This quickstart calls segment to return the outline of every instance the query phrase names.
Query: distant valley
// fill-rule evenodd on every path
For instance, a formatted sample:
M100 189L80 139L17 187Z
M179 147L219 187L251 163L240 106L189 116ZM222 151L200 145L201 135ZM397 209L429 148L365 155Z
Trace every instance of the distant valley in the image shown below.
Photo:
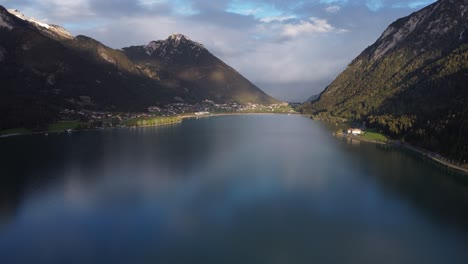
M290 108L265 93L235 70L212 54L202 45L181 34L174 34L163 40L152 41L145 45L126 47L118 50L110 48L96 40L85 36L73 36L60 26L46 24L26 18L19 11L0 8L0 79L2 83L0 90L0 130L11 128L26 128L30 130L45 130L48 124L61 120L88 118L94 116L111 116L116 119L126 116L141 118L128 113L148 113L155 111L164 116L198 111L291 112ZM406 142L433 151L460 162L468 160L468 7L468 0L441 0L392 23L374 44L365 49L321 94L311 96L298 110L317 119L340 118L378 130L396 140Z

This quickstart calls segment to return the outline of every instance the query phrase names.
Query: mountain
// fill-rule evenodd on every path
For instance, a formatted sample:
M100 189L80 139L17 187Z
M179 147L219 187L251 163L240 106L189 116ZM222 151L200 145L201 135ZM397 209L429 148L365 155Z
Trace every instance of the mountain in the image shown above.
M165 84L181 91L185 97L200 100L207 98L220 102L233 101L241 103L255 102L270 103L278 102L262 91L232 68L213 55L201 44L194 42L184 35L178 34L173 34L165 40L153 41L145 46L136 46L124 48L124 52L130 59L147 72L152 75L157 75L159 80Z
M113 111L147 111L148 106L161 105L168 103L184 101L190 104L208 99L218 103L232 102L269 104L277 101L264 93L234 70L211 54L202 46L181 35L174 35L163 41L155 41L146 46L129 48L122 50L112 49L93 39L85 36L73 36L60 26L46 24L27 18L16 10L7 10L0 5L0 101L0 129L15 127L40 128L55 118L62 109Z
M355 59L348 66L320 95L319 100L302 105L302 111L311 114L336 116L358 121L366 121L368 125L380 128L391 136L440 153L460 161L468 160L468 10L468 0L441 0L406 17L397 20L389 26L375 43L367 48Z
M320 98L320 94L315 94L311 96L305 101L308 102L312 102Z

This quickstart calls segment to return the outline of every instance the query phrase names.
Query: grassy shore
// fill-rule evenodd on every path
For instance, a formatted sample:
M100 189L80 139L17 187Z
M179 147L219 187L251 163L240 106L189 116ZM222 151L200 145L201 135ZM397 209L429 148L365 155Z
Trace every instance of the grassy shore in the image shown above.
M138 118L132 119L124 121L123 124L128 127L147 127L163 125L169 124L180 123L182 120L182 118L178 116L174 116L170 117L158 117Z
M219 116L226 115L235 115L256 114L254 113L241 113L237 112L233 113L228 113L220 113L204 115L187 114L183 115L166 117L156 117L136 118L123 121L122 125L126 127L149 127L179 123L184 119L188 118L201 117ZM0 137L18 136L21 135L51 133L62 132L70 129L73 130L89 130L94 128L90 127L89 123L77 121L60 121L48 125L46 130L33 132L32 130L24 128L14 128L10 129L0 130ZM255 113L258 114L276 114L274 113Z
M382 142L388 142L388 138L383 134L374 129L371 129L364 131L364 133L360 136L366 139L371 140Z
M60 132L71 129L72 130L79 129L80 127L84 127L88 124L87 123L76 121L63 121L59 122L53 123L48 126L48 132Z
M341 131L339 131L334 133L334 135L341 137L345 137L358 140L360 141L373 143L380 144L387 144L388 142L387 138L384 136L380 134L374 134L366 136L364 134L362 135L354 135L345 133Z
M1 130L0 132L0 136L17 135L25 134L29 134L33 132L32 131L28 129L24 128L14 128L12 129Z

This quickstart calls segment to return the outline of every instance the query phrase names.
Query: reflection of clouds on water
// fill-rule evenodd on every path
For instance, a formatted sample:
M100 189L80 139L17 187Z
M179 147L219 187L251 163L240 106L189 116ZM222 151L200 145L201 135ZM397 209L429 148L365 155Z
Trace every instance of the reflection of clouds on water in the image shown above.
M464 208L463 186L454 187L455 183L441 179L444 175L434 172L398 151L384 149L372 144L362 143L359 147L334 137L321 123L297 116L228 116L185 121L175 126L127 130L109 130L75 134L70 137L48 136L54 140L42 143L43 155L36 155L35 166L22 170L25 176L14 182L19 191L1 200L16 206L16 212L0 232L0 247L22 248L27 253L24 260L45 259L44 254L67 260L73 254L78 262L87 263L96 257L93 252L102 252L102 262L129 262L146 258L152 263L242 263L254 255L256 263L284 260L293 263L327 262L376 263L388 252L392 252L390 260L397 263L406 262L414 256L431 258L441 253L449 253L448 262L462 255L455 247L466 241L462 234L446 229L449 218L468 219L463 213L454 213L456 209ZM438 193L437 199L446 202L460 201L441 212L441 205L430 205L432 193ZM56 153L56 149L69 149L74 151ZM45 249L36 249L38 244L44 245ZM14 175L15 166L8 166Z

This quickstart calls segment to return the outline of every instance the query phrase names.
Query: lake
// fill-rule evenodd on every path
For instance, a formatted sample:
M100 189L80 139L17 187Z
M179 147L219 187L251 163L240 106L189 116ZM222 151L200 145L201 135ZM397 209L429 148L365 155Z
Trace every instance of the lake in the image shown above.
M397 148L333 137L333 130L323 123L294 115L241 115L190 119L174 125L136 129L111 129L63 134L23 136L0 139L0 263L288 263L468 263L468 180L442 169L418 155Z

